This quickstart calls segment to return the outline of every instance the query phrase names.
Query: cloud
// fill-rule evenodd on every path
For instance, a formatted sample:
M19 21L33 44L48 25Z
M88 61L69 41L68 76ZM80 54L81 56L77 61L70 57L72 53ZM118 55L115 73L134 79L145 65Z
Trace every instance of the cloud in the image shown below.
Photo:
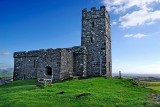
M111 24L111 26L117 25L117 22L115 21L114 20Z
M160 4L160 0L101 0L104 5L106 6L107 10L115 13L120 15L118 22L122 28L128 28L141 25L150 25L155 24L156 19L157 20L160 20L160 10L156 10L154 4Z
M102 3L105 4L109 12L110 11L114 11L116 13L121 12L125 12L126 10L136 6L137 7L141 9L145 9L143 8L147 9L146 8L150 9L151 4L156 3L160 3L160 0L102 0Z
M146 24L152 24L155 22L153 21L160 20L160 11L150 11L143 9L144 10L135 11L130 14L127 14L119 18L119 20L121 27L126 28L130 27L135 26Z
M11 54L10 52L0 52L0 55L5 56L7 56Z
M146 35L139 33L137 34L127 34L123 36L126 38L133 38L140 39L147 36L148 35Z

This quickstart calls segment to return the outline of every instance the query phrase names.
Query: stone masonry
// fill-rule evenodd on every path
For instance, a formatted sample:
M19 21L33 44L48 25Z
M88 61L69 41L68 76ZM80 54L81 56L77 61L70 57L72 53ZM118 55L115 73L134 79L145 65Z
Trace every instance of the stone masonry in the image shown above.
M87 9L83 9L82 12L82 27L81 46L77 46L69 48L45 49L31 51L17 52L14 53L14 74L13 79L16 80L35 78L40 82L50 82L50 83L62 80L67 79L74 76L85 77L100 76L104 76L111 77L112 75L112 70L111 49L111 45L110 24L110 19L105 7L101 5L100 10L96 10L95 6L91 8L91 11L87 11Z
M103 5L102 7L101 5L100 10L96 10L95 6L91 8L91 11L87 12L87 9L83 9L82 12L82 30L81 45L86 47L87 51L88 51L87 62L87 75L90 76L95 76L104 75L111 76L112 63L111 60L111 46L110 27L110 21L108 13Z

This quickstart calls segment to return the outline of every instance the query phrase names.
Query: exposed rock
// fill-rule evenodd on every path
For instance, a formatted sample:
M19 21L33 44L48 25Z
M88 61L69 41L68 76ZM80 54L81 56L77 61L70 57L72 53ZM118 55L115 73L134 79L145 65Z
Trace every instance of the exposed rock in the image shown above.
M92 95L89 93L83 93L78 95L77 94L76 98L84 97Z
M13 81L13 78L11 77L0 77L0 85L2 85Z
M57 93L55 94L64 94L66 92L62 91Z

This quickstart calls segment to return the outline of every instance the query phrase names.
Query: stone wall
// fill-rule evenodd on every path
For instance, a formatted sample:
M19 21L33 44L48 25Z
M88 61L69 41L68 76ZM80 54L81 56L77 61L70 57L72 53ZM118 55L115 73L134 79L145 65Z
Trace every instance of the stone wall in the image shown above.
M44 49L32 51L24 52L15 52L14 55L15 62L14 67L14 80L19 80L33 78L39 78L39 80L43 82L43 79L51 79L53 83L54 82L59 80L63 80L71 77L76 75L79 76L83 76L84 73L86 73L86 56L84 53L86 52L86 49L84 47L78 46L77 47L69 48L48 49L44 50ZM52 71L52 75L46 75L47 67L51 67ZM73 70L77 70L75 72L75 74ZM76 62L75 63L75 64L72 63ZM83 70L82 68L83 65ZM85 62L83 62L84 60Z
M5 84L8 83L12 82L13 80L13 78L11 77L0 77L0 86Z
M87 51L85 47L81 46L76 46L72 48L74 61L73 60L74 63L73 68L73 72L75 76L86 77L87 76L86 74L87 70L86 72L87 68L86 70L87 62L86 64L87 60Z
M71 51L65 50L67 49L62 49L61 52L61 62L60 75L60 79L63 80L69 78L70 78L71 74L72 76L73 70L73 52Z
M15 52L14 55L14 75L13 79L15 80L19 80L31 78L36 78L35 64L37 60L39 54L40 56L41 52L42 51L29 51L27 52Z
M14 80L19 80L31 78L53 78L53 81L59 80L60 79L60 75L61 57L61 49L49 49L45 50L43 49L41 50L32 51L24 52L15 52L14 55ZM52 68L52 72L53 76L50 76L46 75L46 67L49 66Z
M37 61L37 68L36 66L37 70L37 78L39 78L52 79L53 82L56 81L60 80L60 74L61 58L61 49L46 49L48 50L43 50L41 55L39 57ZM52 71L52 75L47 75L47 67L51 67Z
M87 75L90 76L96 76L105 75L112 76L110 75L112 71L111 68L111 48L110 27L109 16L104 6L102 6L101 5L100 10L96 10L96 8L94 7L89 11L86 10L88 9L83 9L82 12L82 32L81 45L86 47L88 52L87 61Z

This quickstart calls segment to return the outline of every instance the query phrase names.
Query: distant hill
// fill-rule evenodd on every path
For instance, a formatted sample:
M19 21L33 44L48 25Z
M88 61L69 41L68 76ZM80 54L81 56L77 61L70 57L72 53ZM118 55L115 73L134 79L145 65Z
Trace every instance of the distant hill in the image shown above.
M108 79L97 77L99 78L80 79L79 81L78 79L68 80L62 82L54 83L45 87L38 88L36 85L36 80L23 80L15 81L0 87L0 107L11 107L9 106L16 107L160 107L157 102L154 102L152 96L158 95L158 91L156 94L153 90L145 88L139 87L133 80L129 79L114 79L108 78Z
M5 69L0 69L0 77L8 77L13 75L13 68L9 68Z

